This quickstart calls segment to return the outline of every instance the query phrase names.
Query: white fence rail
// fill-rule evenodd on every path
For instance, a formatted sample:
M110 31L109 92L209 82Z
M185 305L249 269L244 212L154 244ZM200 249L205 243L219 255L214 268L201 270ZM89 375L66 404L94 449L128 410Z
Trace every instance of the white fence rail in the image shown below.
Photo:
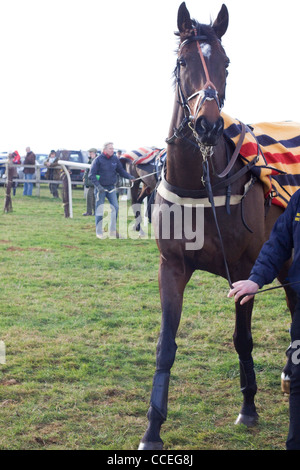
M46 184L48 185L52 183L57 184L62 184L62 179L58 180L44 179L41 178L41 168L48 168L44 165L37 164L33 165L22 165L24 164L17 165L10 163L7 159L1 163L4 163L6 167L6 175L8 175L8 167L14 167L15 169L34 168L34 177L30 180L23 178L13 178L13 182L20 183L31 183L36 185L36 196L40 196L40 188L41 184ZM67 177L68 185L69 205L70 217L73 218L72 199L72 185L84 185L83 180L73 181L71 179L70 172L67 170L78 169L83 169L90 168L90 164L72 162L68 161L60 160L58 162L58 166L52 167L50 169L58 169L63 170ZM6 178L1 179L5 184Z
M44 165L37 164L33 165L17 165L10 163L6 160L1 162L6 165L6 176L8 173L8 166L12 166L17 169L24 168L35 168L35 177L29 180L24 178L13 178L13 182L20 183L32 183L36 185L36 195L40 196L40 184L46 184L48 185L52 183L57 184L62 184L62 180L41 179L41 168L48 168ZM68 184L69 208L70 218L73 218L72 195L72 185L84 185L84 181L72 181L69 169L70 170L75 169L82 169L90 168L91 164L85 163L79 163L62 160L58 160L58 166L50 168L55 169L59 169L63 170L67 178ZM131 195L130 189L128 186L128 193L127 198L130 199ZM3 182L5 183L7 179L3 178Z
M12 166L18 170L26 168L34 168L34 178L29 181L24 178L17 177L12 180L18 183L23 183L28 182L36 184L36 195L39 196L40 194L40 184L45 184L49 185L51 183L62 184L61 178L60 180L44 179L41 178L41 169L48 168L44 165L37 164L33 165L26 165L20 164L22 165L9 164L9 160L5 160L0 163L5 164L6 168L6 175L8 174L8 166ZM59 161L59 166L51 167L51 169L63 169L67 166L71 170L77 168L83 169L90 168L90 164L78 163L60 160ZM71 181L71 185L84 185L83 180L78 180L76 181ZM0 182L5 183L6 181L6 177L5 175Z

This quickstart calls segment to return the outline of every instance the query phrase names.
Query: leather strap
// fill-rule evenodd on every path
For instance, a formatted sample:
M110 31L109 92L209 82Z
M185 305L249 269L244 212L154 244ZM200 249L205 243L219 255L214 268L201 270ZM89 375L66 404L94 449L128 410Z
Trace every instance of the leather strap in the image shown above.
M230 172L234 165L238 157L246 134L247 126L243 123L241 121L241 132L240 137L234 152L227 166L222 173L216 175L220 178L223 178L228 175L229 171Z
M205 189L195 190L186 189L177 187L168 183L166 179L164 173L165 168L163 168L161 175L161 180L163 185L168 191L173 193L180 197L187 198L192 198L196 199L205 197L207 194ZM223 190L236 181L249 171L257 162L258 158L256 157L251 161L243 166L238 172L232 175L228 178L215 184L212 188L216 196L216 192Z

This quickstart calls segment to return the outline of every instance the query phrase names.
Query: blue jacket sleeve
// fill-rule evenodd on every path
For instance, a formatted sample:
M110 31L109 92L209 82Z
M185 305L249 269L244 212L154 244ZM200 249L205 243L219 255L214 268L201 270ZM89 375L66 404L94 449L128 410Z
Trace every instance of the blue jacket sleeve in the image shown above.
M293 198L292 198L285 211L277 220L270 235L269 240L264 244L256 261L252 269L249 279L257 283L260 288L264 285L272 282L276 278L285 262L291 257L294 244L293 241L293 223L295 216L295 206Z

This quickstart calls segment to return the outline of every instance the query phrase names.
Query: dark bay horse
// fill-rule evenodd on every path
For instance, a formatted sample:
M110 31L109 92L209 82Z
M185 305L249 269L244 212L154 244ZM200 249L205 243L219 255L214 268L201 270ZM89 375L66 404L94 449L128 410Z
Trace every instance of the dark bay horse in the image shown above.
M152 217L157 243L160 253L159 282L162 312L162 320L156 358L156 365L148 414L148 427L139 446L140 450L163 449L163 443L160 437L161 424L166 420L170 371L174 362L177 347L175 339L181 317L183 294L187 284L195 270L203 270L228 279L229 285L238 280L247 278L263 244L268 237L274 223L282 211L280 207L273 205L266 212L264 191L261 183L253 179L248 167L237 157L238 153L226 144L223 130L224 124L221 111L224 102L227 71L229 61L220 42L228 27L228 9L223 5L215 21L210 25L201 24L191 18L186 6L183 2L178 11L179 42L177 63L175 71L175 101L168 140L166 170L158 188ZM257 389L252 354L251 320L253 301L244 305L236 304L236 319L233 337L234 345L239 358L241 391L243 395L243 403L235 424L242 423L249 427L257 424L258 416L254 400ZM197 204L202 205L203 217L199 216L202 239L195 246L190 242L197 239ZM292 316L296 301L294 292L287 286L286 291L289 308ZM282 284L289 267L287 262L278 278ZM175 220L178 206L183 217ZM183 213L188 205L191 209L187 218ZM174 217L169 217L172 208Z

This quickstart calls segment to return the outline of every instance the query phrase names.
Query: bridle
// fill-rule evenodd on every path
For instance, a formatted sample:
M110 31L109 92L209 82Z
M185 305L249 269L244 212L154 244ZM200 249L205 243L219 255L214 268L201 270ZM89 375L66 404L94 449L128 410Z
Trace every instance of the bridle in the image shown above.
M179 127L173 129L173 135L165 140L169 144L174 143L175 139L182 137L182 133L185 128L189 126L197 143L200 144L198 134L195 128L196 119L201 109L206 101L215 101L218 107L219 111L221 111L223 104L219 98L217 89L211 80L205 59L199 41L206 41L207 37L203 35L198 35L196 30L194 27L194 36L189 37L180 44L178 52L178 56L179 56L183 47L195 41L196 41L198 51L205 74L206 80L204 87L200 90L187 97L185 95L182 89L180 77L180 69L181 65L178 57L175 72L175 77L177 85L179 102L185 112L185 115ZM194 109L194 115L191 109L189 102L198 96Z

